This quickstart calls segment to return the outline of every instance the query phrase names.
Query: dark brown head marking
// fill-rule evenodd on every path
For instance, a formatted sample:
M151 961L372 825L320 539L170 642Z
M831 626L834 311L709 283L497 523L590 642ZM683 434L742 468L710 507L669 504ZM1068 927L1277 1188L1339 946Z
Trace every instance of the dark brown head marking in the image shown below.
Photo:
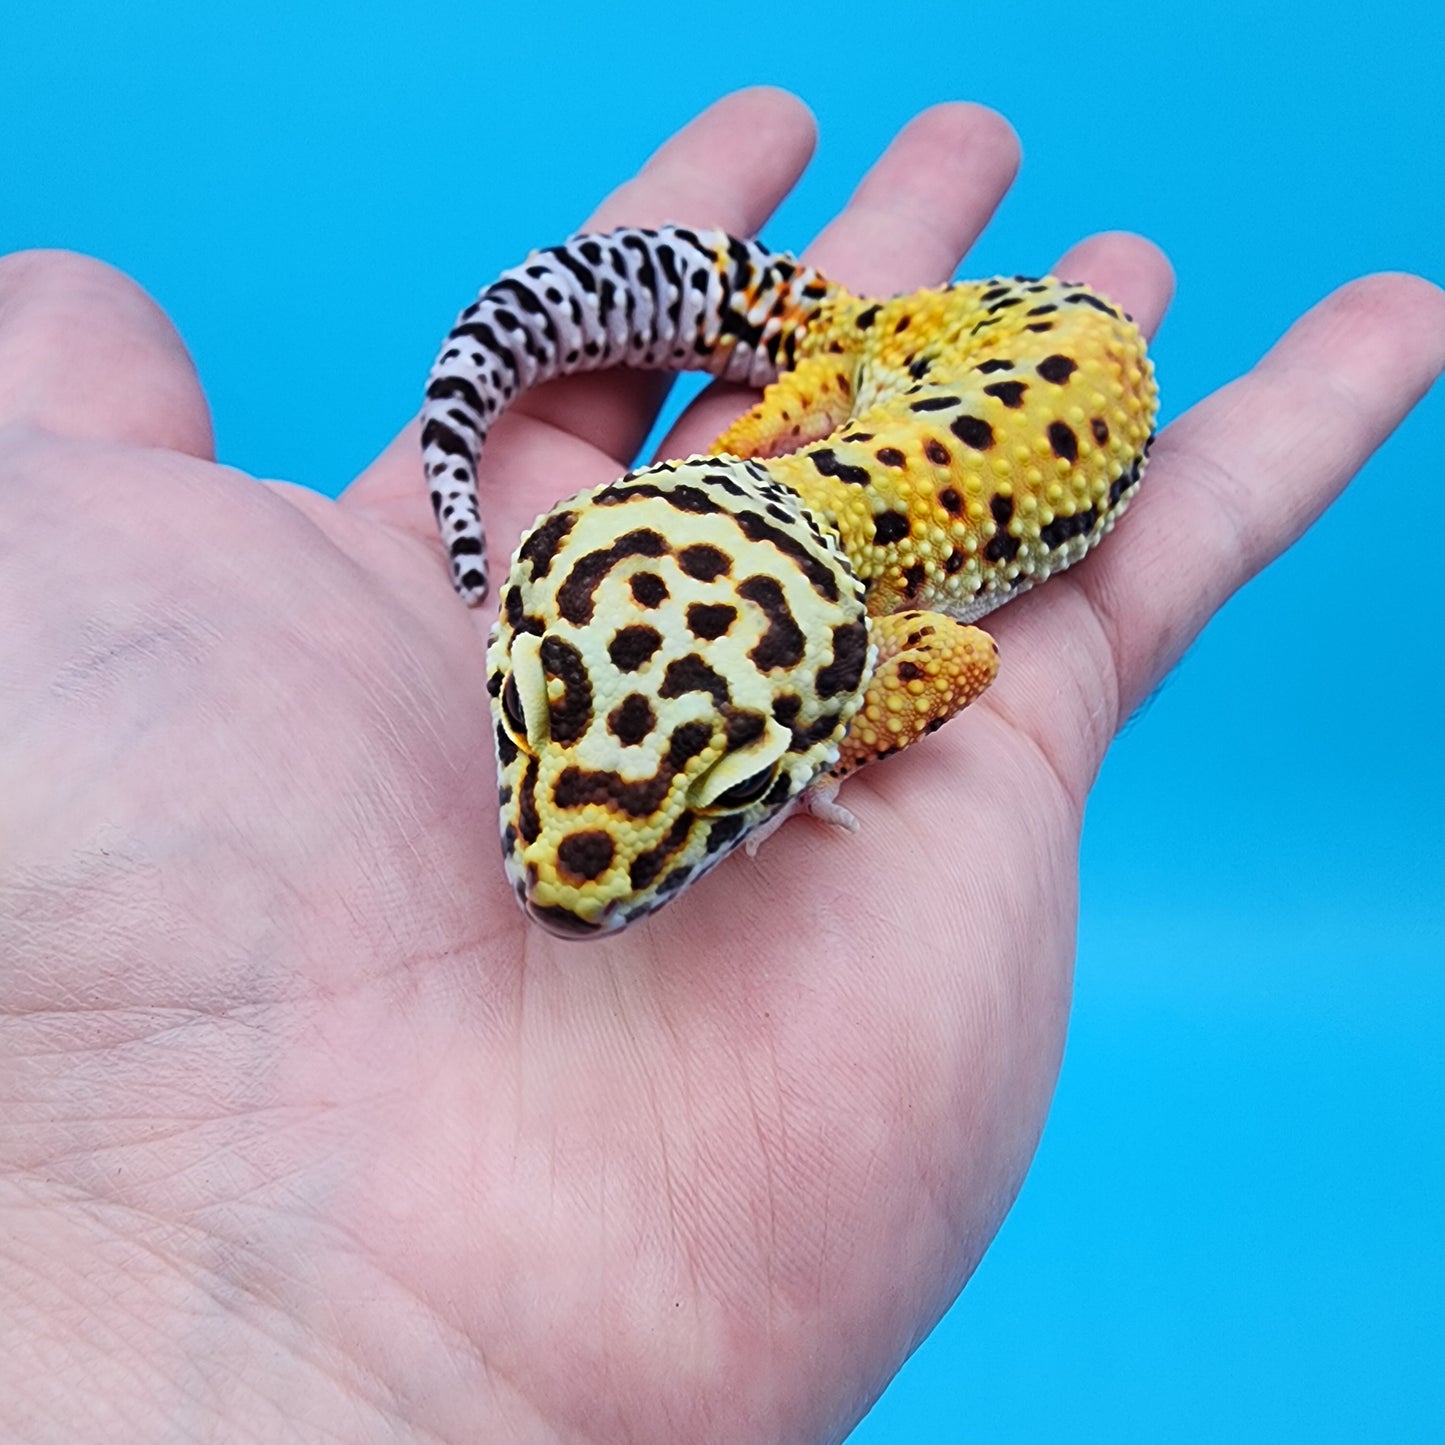
M576 514L569 511L561 511L548 516L535 528L522 545L519 552L519 560L531 562L531 579L535 581L547 575L558 549L575 524Z
M631 693L608 716L608 729L625 745L635 745L643 741L651 732L656 724L656 715L648 699L641 693Z
M576 882L583 883L596 879L611 866L615 851L612 839L606 832L591 830L571 833L558 844L558 860L561 870Z
M591 621L594 608L594 593L604 577L622 559L632 556L660 557L670 550L661 535L650 529L636 529L625 534L609 547L588 553L576 562L557 593L557 606L564 618L575 625L585 625Z
M661 634L654 628L644 625L632 625L620 629L614 636L608 646L609 655L615 666L623 672L635 671L646 663L661 645Z
M763 636L748 655L755 664L765 671L796 666L802 659L805 649L805 638L791 612L782 589L775 579L762 575L746 579L737 586L738 595L760 607L768 618L769 625Z
M678 556L679 564L686 575L700 581L709 582L729 573L732 560L720 549L709 544L692 544L682 549Z
M548 674L561 680L564 685L562 697L551 701L549 708L551 737L556 743L571 744L581 738L591 721L593 698L590 680L582 657L576 646L550 635L542 640L540 656L543 667Z
M714 640L725 635L737 619L738 613L736 608L726 603L712 604L693 603L688 606L686 615L688 627L692 634L702 640Z
M935 439L929 438L925 444L925 453L931 462L939 466L948 466L951 461L951 455L945 446Z
M640 606L651 609L660 605L669 595L666 584L660 576L649 572L633 573L628 582L634 598Z
M819 670L816 679L818 695L824 697L856 692L867 660L868 634L866 622L859 621L833 627L833 657L831 662Z
M745 746L757 740L766 730L766 716L762 713L751 710L738 708L731 711L728 715L725 728L726 746L729 751Z
M535 794L540 766L538 759L529 758L521 783L517 803L517 825L519 834L525 843L533 843L540 835L540 817L536 805Z
M660 697L674 698L693 691L708 692L719 705L730 703L731 695L727 681L695 653L668 663L660 689Z
M669 858L681 848L686 841L694 820L692 814L684 812L678 818L668 833L659 845L634 859L630 869L630 884L635 891L651 886L656 880Z

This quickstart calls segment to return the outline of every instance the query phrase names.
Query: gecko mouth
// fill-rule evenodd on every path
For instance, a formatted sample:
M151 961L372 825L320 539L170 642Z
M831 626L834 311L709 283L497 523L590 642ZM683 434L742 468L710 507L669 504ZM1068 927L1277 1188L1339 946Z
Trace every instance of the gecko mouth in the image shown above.
M596 937L610 931L601 924L590 922L559 906L545 906L527 901L525 908L528 915L533 921L555 935L574 939Z

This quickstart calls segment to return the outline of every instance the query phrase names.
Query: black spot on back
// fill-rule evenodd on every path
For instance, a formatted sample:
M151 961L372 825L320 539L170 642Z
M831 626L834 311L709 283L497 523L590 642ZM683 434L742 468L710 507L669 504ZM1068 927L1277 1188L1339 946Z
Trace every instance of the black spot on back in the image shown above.
M905 463L905 457L903 452L895 448L889 447L879 448L875 455L878 460L885 465L897 468L903 467Z
M985 393L1001 401L1003 405L1011 409L1022 407L1023 397L1027 389L1027 383L1016 380L991 384L983 389Z
M949 429L966 445L976 450L987 450L994 445L994 435L991 425L983 419L969 415L964 415L954 419Z
M1098 518L1098 508L1092 506L1085 511L1067 516L1058 516L1052 522L1041 529L1040 536L1045 545L1051 549L1058 547L1075 536L1085 535L1092 530Z
M1077 369L1077 363L1067 356L1060 354L1055 354L1046 358L1037 365L1036 373L1045 380L1058 385L1065 385Z
M1078 459L1078 444L1076 435L1066 423L1056 421L1050 424L1048 430L1049 440L1055 455L1072 463Z
M873 519L874 529L874 540L877 545L889 545L897 542L910 535L911 525L908 515L903 512L890 510L875 515Z
M832 477L849 484L860 485L867 485L870 479L866 468L841 462L831 448L825 448L808 453L809 458L818 472L823 476Z

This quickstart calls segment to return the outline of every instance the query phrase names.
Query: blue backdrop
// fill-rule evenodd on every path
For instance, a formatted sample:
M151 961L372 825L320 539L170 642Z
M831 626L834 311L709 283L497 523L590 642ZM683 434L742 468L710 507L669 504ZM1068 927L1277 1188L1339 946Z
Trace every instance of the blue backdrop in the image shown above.
M1162 242L1179 268L1180 294L1156 349L1167 418L1249 365L1297 313L1341 281L1374 268L1409 268L1445 280L1445 108L1439 97L1445 22L1406 0L1334 8L1305 3L947 5L905 0L763 12L698 7L334 5L36 4L7 5L0 51L0 249L51 244L94 252L133 274L167 307L191 345L215 409L222 460L336 492L412 412L438 336L475 285L534 246L560 238L669 131L727 88L764 80L798 89L822 122L819 160L765 234L781 246L802 245L907 116L942 98L978 98L1011 116L1027 151L1022 180L966 269L1040 269L1083 232L1134 227ZM1439 559L1445 392L1436 391L1309 538L1229 606L1115 748L1088 815L1076 1017L1055 1110L1021 1200L965 1296L852 1438L854 1445L923 1441L1434 1441L1445 1438L1445 966ZM327 431L307 420L313 344L345 316L360 318L328 354ZM1342 647L1375 655L1374 675L1355 696L1331 691L1325 668Z

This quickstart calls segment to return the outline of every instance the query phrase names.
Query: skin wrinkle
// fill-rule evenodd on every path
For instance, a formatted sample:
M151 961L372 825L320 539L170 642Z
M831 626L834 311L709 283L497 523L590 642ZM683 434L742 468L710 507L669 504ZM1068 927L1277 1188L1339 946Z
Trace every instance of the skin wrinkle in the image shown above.
M1049 626L1076 639L1068 651L1066 668L1051 670L1050 677L1064 680L1084 702L1083 711L1089 721L1101 723L1087 740L1088 766L1082 770L1068 767L1063 756L1078 746L1079 735L1056 736L1044 716L1036 724L1008 703L1008 689L993 688L980 702L991 706L1008 726L1027 737L1045 760L1077 817L1082 815L1089 790L1110 744L1117 733L1122 712L1119 681L1109 632L1088 590L1087 566L1049 580L1057 583ZM1023 650L1011 644L1010 629L999 628L1012 652ZM1018 665L1034 670L1026 654ZM1079 782L1071 784L1070 777L1082 772ZM1036 616L1014 620L1037 622ZM1065 594L1074 599L1075 606L1064 600Z

